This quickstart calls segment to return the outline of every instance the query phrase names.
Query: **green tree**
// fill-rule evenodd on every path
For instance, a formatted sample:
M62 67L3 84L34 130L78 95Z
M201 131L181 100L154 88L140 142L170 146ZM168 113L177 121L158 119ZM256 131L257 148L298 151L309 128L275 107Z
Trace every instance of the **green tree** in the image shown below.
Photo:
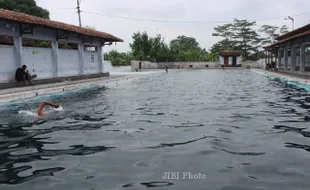
M288 27L285 25L283 25L280 29L280 33L281 35L285 34L289 32Z
M220 52L225 51L241 50L237 47L235 42L226 38L214 44L213 45L210 49L209 53L208 58L207 60L212 61L217 61L219 57Z
M156 60L158 62L163 62L174 61L174 58L169 47L164 41L164 38L160 44L159 50L157 55Z
M27 14L44 18L49 19L49 11L38 6L37 5L35 1L36 0L0 0L0 8L6 9Z
M231 39L233 35L232 29L233 25L231 22L230 24L226 24L219 26L218 26L214 28L216 32L218 35L219 36L220 36L226 39L227 40L233 40Z
M165 42L161 35L156 35L155 37L151 37L145 32L137 32L132 35L133 41L130 45L133 58L139 60L146 60L154 62L179 61L204 61L208 60L208 52L204 49L201 48L195 38L183 36L179 36L175 39L172 40L168 46Z
M112 61L111 62L113 66L124 66L129 65L131 64L131 60L133 60L133 57L131 53L130 52L126 53L120 53L115 50L113 50L107 53L105 53L104 58L106 60Z
M259 32L262 32L265 36L262 40L262 45L267 45L271 44L275 42L275 38L280 35L277 32L277 30L280 28L276 26L267 25L263 25L259 30Z
M233 25L232 28L232 38L237 48L243 51L244 58L247 60L252 54L257 54L259 51L260 46L261 48L261 44L262 39L261 39L259 34L253 29L256 25L255 21L250 22L245 19L238 20L240 19L234 19Z
M183 36L179 36L175 39L171 40L170 45L170 50L173 56L175 61L194 61L196 56L197 59L197 52L200 52L201 54L201 48L199 47L199 43L197 42L195 38ZM189 58L190 55L193 55L194 57L192 58Z
M131 50L132 48L132 53L134 57L135 58L139 60L148 60L152 57L151 56L152 45L148 35L146 32L141 33L139 32L135 33L134 33L132 37L133 39L133 43L130 44Z

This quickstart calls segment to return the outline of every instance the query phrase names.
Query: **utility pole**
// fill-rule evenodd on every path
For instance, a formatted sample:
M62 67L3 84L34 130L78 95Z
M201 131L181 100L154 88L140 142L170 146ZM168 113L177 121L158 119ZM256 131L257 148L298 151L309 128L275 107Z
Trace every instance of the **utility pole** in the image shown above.
M293 18L289 16L286 18L284 19L287 20L291 20L292 22L292 30L294 30L294 18Z
M81 15L80 4L80 0L77 0L77 10L79 21L79 26L82 27L81 19Z

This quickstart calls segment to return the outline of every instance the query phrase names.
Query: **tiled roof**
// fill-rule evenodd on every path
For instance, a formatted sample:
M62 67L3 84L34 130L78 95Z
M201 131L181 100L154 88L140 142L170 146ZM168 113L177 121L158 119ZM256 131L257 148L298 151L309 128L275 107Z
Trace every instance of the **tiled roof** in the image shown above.
M219 53L221 54L219 55L224 56L238 56L242 55L242 51L224 51Z
M289 38L285 38L281 40L280 40L273 44L267 47L266 48L266 49L270 49L274 48L274 46L288 41L293 39L297 39L296 38L308 35L310 35L310 30L304 32L288 37Z
M4 19L17 22L30 24L34 24L50 28L57 29L74 32L79 34L86 35L94 37L96 37L104 39L107 41L112 42L123 42L123 40L107 33L81 27L51 20L38 17L25 14L17 12L15 12L3 9L0 9L0 19Z
M306 32L310 30L310 24L309 24L307 25L306 25L302 27L296 29L287 33L277 37L276 40L283 40L296 35L302 33Z

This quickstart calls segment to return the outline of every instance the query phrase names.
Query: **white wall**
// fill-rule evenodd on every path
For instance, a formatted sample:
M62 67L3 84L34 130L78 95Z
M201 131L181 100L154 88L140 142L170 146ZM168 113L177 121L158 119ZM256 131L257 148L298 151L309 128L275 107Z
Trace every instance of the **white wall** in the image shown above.
M70 76L79 75L79 54L78 50L69 50L59 49L58 52L58 60L59 58L58 65L58 71L59 77Z
M113 66L111 62L112 61L104 61L104 71L107 72L131 72L132 70L131 66Z
M142 65L143 70L144 68L151 69L157 69L158 67L158 63L153 63L148 61L144 61L143 60Z
M261 60L253 61L244 61L241 63L243 66L247 66L248 65L252 68L263 68L261 69L265 68L266 64L265 66L265 59L259 59Z
M23 62L22 65L26 65L28 70L29 70L30 74L36 74L38 79L48 78L52 78L53 76L53 68L52 53L52 49L50 48L43 48L27 47L23 47L22 54L22 58Z
M134 61L131 61L132 70L139 69L139 62L141 62L142 66L142 69L157 69L158 67L158 63L152 63L148 61L137 61L133 60Z
M242 56L238 56L240 57L237 57L237 65L242 64Z
M236 64L238 65L242 64L242 56L237 56L236 59ZM224 57L223 56L219 56L219 63L222 65L224 65ZM232 65L232 58L230 55L228 58L228 65Z
M0 60L1 64L0 69L0 81L4 81L15 80L15 72L17 68L15 61L14 50L15 52L14 46L8 46L0 45Z
M20 34L21 29L25 29L27 25L0 19L0 35L9 36L14 36L14 50L12 53L12 48L0 48L0 59L3 64L5 59L5 65L1 65L0 74L0 82L8 82L8 80L13 80L14 78L16 68L24 64L28 66L28 70L33 74L37 74L38 79L49 78L54 77L56 73L60 76L79 75L81 65L84 64L84 74L93 74L103 72L101 68L103 64L99 65L99 63L104 63L98 59L102 59L102 52L100 49L95 55L94 61L91 61L91 54L88 52L82 53L82 51L78 51L78 57L76 57L76 51L56 49L57 45L55 45L57 40L69 42L78 44L80 46L85 45L89 45L98 47L102 47L103 40L94 36L91 42L87 42L86 40L82 40L81 35L73 32L68 32L68 39L57 39L57 30L45 27L39 26L33 28L33 33L31 34L24 33ZM51 41L54 49L29 47L21 47L21 38L37 39ZM59 31L59 36L63 32ZM13 61L15 66L11 65ZM12 72L14 73L14 74L11 78ZM69 51L66 53L63 51ZM14 71L10 70L14 68Z
M220 64L224 64L224 57L220 56L219 57L219 62Z
M154 63L147 61L141 61L142 64L142 69L153 69L164 68L165 65L168 65L169 67L174 66L174 68L177 68L178 64L182 70L182 68L190 68L190 65L192 65L192 68L206 68L206 64L207 65L210 67L218 67L220 66L219 62L164 62ZM132 71L136 70L134 69L139 69L139 63L140 61L131 61L132 67Z
M84 51L84 74L90 74L99 73L98 54L98 52L92 52Z
M176 65L180 65L180 68L190 68L190 65L192 65L192 68L206 68L206 65L208 65L208 67L218 67L220 66L219 62L175 62L172 64Z

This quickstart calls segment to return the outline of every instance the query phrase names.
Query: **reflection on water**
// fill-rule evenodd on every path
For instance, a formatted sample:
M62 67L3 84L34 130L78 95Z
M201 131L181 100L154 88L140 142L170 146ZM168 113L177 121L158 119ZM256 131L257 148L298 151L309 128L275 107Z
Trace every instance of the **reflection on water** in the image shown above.
M0 189L60 189L143 189L147 188L166 189L308 189L310 149L309 137L310 107L310 97L308 93L295 87L263 76L247 70L202 70L198 71L177 71L154 76L117 81L104 87L56 97L48 99L61 104L64 110L52 113L44 118L17 113L21 110L34 112L39 102L31 101L14 105L16 109L12 109L0 112ZM163 179L164 172L188 172L205 174L207 179L196 180L182 179Z

